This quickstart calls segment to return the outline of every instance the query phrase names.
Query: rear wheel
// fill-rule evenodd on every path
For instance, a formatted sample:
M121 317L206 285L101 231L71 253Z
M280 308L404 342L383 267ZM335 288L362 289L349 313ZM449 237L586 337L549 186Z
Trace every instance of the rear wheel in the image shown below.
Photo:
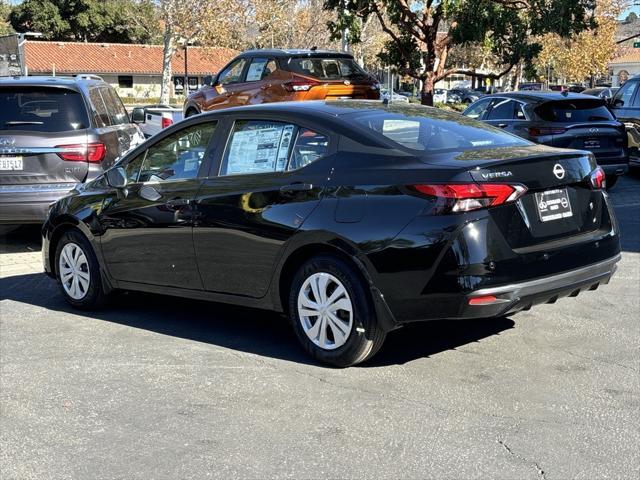
M77 308L86 309L96 308L102 305L106 299L102 286L99 265L92 247L88 240L79 232L72 230L64 233L57 245L55 258L56 264L56 271L61 290L67 302Z
M186 111L185 119L186 118L187 118L197 115L199 112L196 110L192 108L191 108Z
M321 255L311 259L301 266L294 278L290 288L288 309L291 323L299 340L307 352L320 361L341 367L345 367L359 363L373 356L383 344L386 334L378 325L365 285L358 272L340 258L328 255Z

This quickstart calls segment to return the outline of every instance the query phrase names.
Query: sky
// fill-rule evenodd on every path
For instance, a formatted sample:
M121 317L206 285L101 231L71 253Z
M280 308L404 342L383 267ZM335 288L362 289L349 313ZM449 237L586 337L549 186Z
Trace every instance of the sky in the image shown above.
M620 16L619 19L623 19L627 17L629 14L629 13L633 12L640 17L640 5L636 5L638 6L633 6L624 11Z

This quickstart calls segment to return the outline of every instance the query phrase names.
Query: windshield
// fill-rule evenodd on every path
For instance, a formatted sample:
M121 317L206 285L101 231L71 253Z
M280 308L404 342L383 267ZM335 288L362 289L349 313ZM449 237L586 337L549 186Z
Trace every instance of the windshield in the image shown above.
M605 105L604 101L599 99L576 99L574 100L567 100L547 102L536 108L536 113L545 121L566 123L575 122L606 121L615 120Z
M0 130L21 130L45 132L59 132L83 129L89 127L86 109L81 94L72 90L57 88L31 87L0 87Z
M381 135L404 147L415 150L432 152L451 151L532 145L527 141L484 123L466 117L453 114L438 109L415 106L410 106L401 110L391 111L371 110L353 115L356 123Z
M369 76L352 58L323 58L313 57L311 58L291 58L288 63L289 69L293 72L298 74L323 80L332 80L362 78Z

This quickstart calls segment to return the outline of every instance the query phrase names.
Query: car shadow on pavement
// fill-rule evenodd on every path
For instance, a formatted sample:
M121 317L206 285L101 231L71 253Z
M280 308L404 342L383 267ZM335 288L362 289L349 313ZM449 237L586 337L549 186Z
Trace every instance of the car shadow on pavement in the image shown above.
M0 225L0 254L11 253L20 253L39 252L41 249L41 239L40 235L41 225L28 225L17 227Z
M85 316L86 318L111 322L126 326L245 352L305 364L319 365L301 349L285 317L274 312L187 299L134 292L115 295L111 304L102 310L85 312L73 309L65 302L54 281L42 274L35 273L8 277L0 279L0 300L9 300L33 305L51 310ZM375 367L405 363L459 347L499 333L514 327L514 322L506 318L485 320L436 321L411 325L390 333L380 352L371 360L360 365L364 367ZM5 319L11 316L4 305L2 314Z

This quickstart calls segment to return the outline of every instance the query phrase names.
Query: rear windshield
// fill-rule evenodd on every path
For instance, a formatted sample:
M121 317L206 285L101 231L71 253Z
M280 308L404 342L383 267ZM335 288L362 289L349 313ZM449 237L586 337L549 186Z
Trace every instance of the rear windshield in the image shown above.
M81 94L74 91L60 88L22 87L2 87L0 91L0 130L23 130L45 132L59 132L83 129L89 127L86 109Z
M435 109L416 107L408 107L412 111L405 114L380 111L357 115L354 119L357 123L382 135L396 143L410 149L429 152L458 151L513 146L526 146L531 144L527 141L484 123L469 118L448 113Z
M288 62L288 69L294 73L323 80L335 80L344 79L363 78L368 77L367 73L352 59L348 58L320 58L316 57L306 58L291 58Z
M566 123L615 120L605 105L604 101L599 99L575 99L573 100L567 100L547 102L536 108L536 113L545 121Z

